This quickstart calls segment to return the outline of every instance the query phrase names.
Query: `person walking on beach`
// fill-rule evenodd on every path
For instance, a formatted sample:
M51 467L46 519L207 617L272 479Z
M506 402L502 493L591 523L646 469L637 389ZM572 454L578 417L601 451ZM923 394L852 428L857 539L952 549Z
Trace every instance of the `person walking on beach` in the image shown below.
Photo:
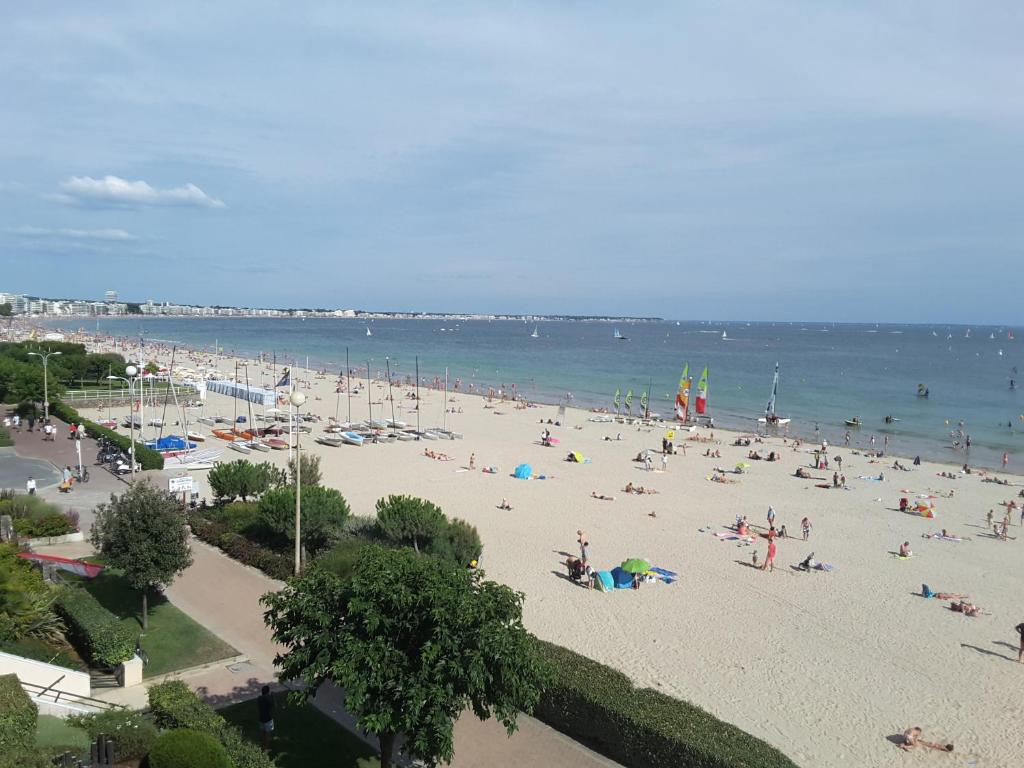
M1002 459L1002 465L1005 471L1008 465L1008 452L1004 452Z
M770 505L768 509L767 516L767 520L770 528L774 526L774 522L776 515L774 508Z
M993 525L993 521L994 513L992 509L990 509L987 514L986 519L987 524L986 528L991 528Z
M667 454L662 454L661 459L661 467L663 472L667 472L668 458Z
M1018 656L1018 663L1024 663L1024 621L1015 627L1015 630L1019 633L1020 637L1020 646Z
M842 469L842 457L838 455L834 457L838 469L841 473Z
M577 529L578 538L577 540L580 547L580 560L585 567L588 561L589 547L589 543L587 535L582 529Z
M776 554L776 545L775 538L773 537L769 539L767 551L767 555L765 560L761 567L761 570L765 570L774 571L774 561Z
M644 456L644 462L645 470L649 472L653 470L653 465L651 457L648 451Z
M274 721L273 716L274 702L268 685L264 685L261 690L261 693L257 700L258 716L261 748L265 751L269 748L269 743L271 735L274 730Z
M804 517L801 522L801 526L803 541L808 541L812 526L811 522L808 517Z
M475 467L475 453L471 453L471 455L469 461L469 469L474 471Z

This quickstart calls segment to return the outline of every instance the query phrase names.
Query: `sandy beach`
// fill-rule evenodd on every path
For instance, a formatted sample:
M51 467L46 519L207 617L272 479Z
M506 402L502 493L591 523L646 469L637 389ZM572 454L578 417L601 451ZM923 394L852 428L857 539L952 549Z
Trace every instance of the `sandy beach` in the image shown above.
M1024 620L1019 594L1024 534L1019 509L1012 514L1008 541L994 536L984 517L991 508L1001 522L1008 502L1022 491L1019 476L1007 487L950 466L927 462L906 472L892 469L893 457L875 460L835 445L828 457L841 456L847 488L831 488L832 471L810 469L815 446L774 437L747 447L733 444L739 434L717 429L675 433L678 449L662 472L661 445L666 429L589 421L591 413L570 408L561 427L538 423L559 418L555 406L518 408L475 396L420 389L422 427L440 425L447 404L447 425L465 439L332 447L313 442L338 407L334 376L307 378L308 409L324 419L302 438L302 449L321 456L325 483L342 491L357 515L372 515L376 499L395 492L423 496L477 527L485 545L481 563L488 576L525 593L525 622L532 632L622 670L639 682L691 701L782 749L802 766L867 768L897 764L1019 766L1024 750L1019 721L1024 713L1019 694L1024 666L1017 663L1017 624ZM565 577L565 556L578 553L576 530L587 531L593 567L606 570L633 556L680 574L675 584L656 583L608 594L583 589ZM890 738L917 724L929 739L956 744L955 755L901 753ZM765 556L768 505L789 536L779 540L775 571L752 568L752 555ZM974 618L953 611L946 602L918 595L926 582L933 590L966 593L985 613ZM779 462L753 461L743 474L727 474L728 484L708 480L716 466L731 470L753 450L781 455ZM738 515L747 515L757 538L753 544L723 538ZM372 383L373 418L392 418L386 383ZM899 512L899 498L919 498L935 507L935 519ZM394 389L395 417L416 425L408 388ZM231 416L237 405L227 397L209 394L202 414ZM369 418L366 390L350 398L353 421ZM793 567L811 553L833 570L802 572ZM547 479L514 480L511 470L522 462ZM652 472L632 460L645 449L655 451ZM284 464L288 453L276 451L247 458ZM196 353L187 361L178 349L178 365L198 366L210 356ZM557 447L541 446L540 435L546 427L561 441ZM658 491L641 495L623 493L628 482ZM904 561L893 554L906 540L915 554ZM800 522L806 515L813 525L808 542L801 539ZM588 457L584 465L564 461L570 449ZM424 448L447 453L453 461L427 459ZM923 538L944 529L964 541ZM815 480L794 477L797 467L807 467ZM346 419L349 400L343 394L339 412ZM221 358L219 369L233 370L233 360ZM203 449L225 447L209 437ZM209 434L209 428L190 422L189 428ZM707 449L720 450L721 458L705 457ZM221 460L243 458L226 449ZM106 408L83 415L102 419ZM207 497L203 472L195 473ZM512 511L497 508L507 498Z

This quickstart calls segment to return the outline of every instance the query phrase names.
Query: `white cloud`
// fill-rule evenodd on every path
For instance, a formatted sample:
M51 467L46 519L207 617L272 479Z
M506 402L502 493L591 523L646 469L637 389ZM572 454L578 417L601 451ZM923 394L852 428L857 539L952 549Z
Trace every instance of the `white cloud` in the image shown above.
M121 205L172 205L218 208L227 207L223 201L209 196L192 182L179 187L160 190L141 180L132 181L109 175L99 179L73 176L59 184L61 192L53 198L66 203L102 203Z
M57 229L50 229L31 226L23 226L9 229L10 233L23 237L36 238L61 238L77 240L88 240L114 242L129 242L138 240L138 237L122 229L112 228L88 229L65 228Z

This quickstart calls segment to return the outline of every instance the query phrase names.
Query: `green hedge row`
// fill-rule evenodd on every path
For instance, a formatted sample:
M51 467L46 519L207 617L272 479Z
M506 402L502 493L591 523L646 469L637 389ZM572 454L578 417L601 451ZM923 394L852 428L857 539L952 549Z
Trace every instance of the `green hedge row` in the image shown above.
M150 687L148 693L150 710L158 727L165 729L186 728L206 733L216 738L226 749L234 768L273 768L275 764L272 759L255 744L244 739L238 729L230 725L217 713L193 693L184 682L175 680Z
M0 752L13 752L30 749L34 746L36 734L37 708L23 688L15 674L0 675Z
M65 620L68 638L77 651L95 665L112 668L133 657L137 638L129 627L122 624L116 616L100 604L92 595L82 588L72 587L62 590L54 604L55 611Z
M88 435L94 438L105 437L129 455L131 450L131 439L87 419L83 419L75 409L62 402L53 402L50 408L50 414L68 424L84 424ZM164 457L158 452L148 448L136 440L135 455L143 470L164 469Z
M772 746L688 703L647 688L636 688L624 674L562 647L537 640L538 651L551 667L553 678L533 715L567 735L629 768L649 768L653 766L684 766L688 768L797 768L794 762Z
M235 532L231 523L225 522L210 521L196 514L190 514L189 521L193 534L201 540L219 548L232 558L257 569L274 579L285 580L294 574L294 560L273 550L256 543Z

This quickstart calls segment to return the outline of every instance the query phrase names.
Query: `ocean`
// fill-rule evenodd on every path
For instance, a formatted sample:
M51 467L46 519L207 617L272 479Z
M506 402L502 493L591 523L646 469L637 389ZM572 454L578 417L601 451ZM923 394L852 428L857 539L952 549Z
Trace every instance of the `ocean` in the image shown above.
M792 419L790 434L814 438L816 426L832 444L843 444L845 418L860 417L863 426L852 430L852 446L869 447L872 434L879 449L888 435L890 453L1001 468L1003 452L1011 454L1010 470L1016 471L1024 440L1024 392L1010 387L1024 352L1008 328L952 326L745 322L540 322L469 320L290 318L101 318L101 333L197 348L250 357L265 353L286 364L343 371L347 347L352 367L383 372L388 361L394 375L412 376L418 356L421 377L431 380L448 369L450 382L474 383L477 391L514 385L532 401L563 403L570 392L573 406L613 408L614 391L633 392L633 414L641 413L640 394L651 386L650 409L670 418L682 366L688 362L695 385L705 364L709 367L709 414L723 427L753 430L768 401L776 361L781 366L777 413ZM973 443L968 457L951 447L951 433L961 424ZM53 320L45 324L74 331L83 321ZM916 396L921 383L929 387L929 398ZM629 340L614 339L615 328ZM887 414L900 421L885 425ZM95 332L95 320L83 328ZM530 338L536 325L540 338Z

